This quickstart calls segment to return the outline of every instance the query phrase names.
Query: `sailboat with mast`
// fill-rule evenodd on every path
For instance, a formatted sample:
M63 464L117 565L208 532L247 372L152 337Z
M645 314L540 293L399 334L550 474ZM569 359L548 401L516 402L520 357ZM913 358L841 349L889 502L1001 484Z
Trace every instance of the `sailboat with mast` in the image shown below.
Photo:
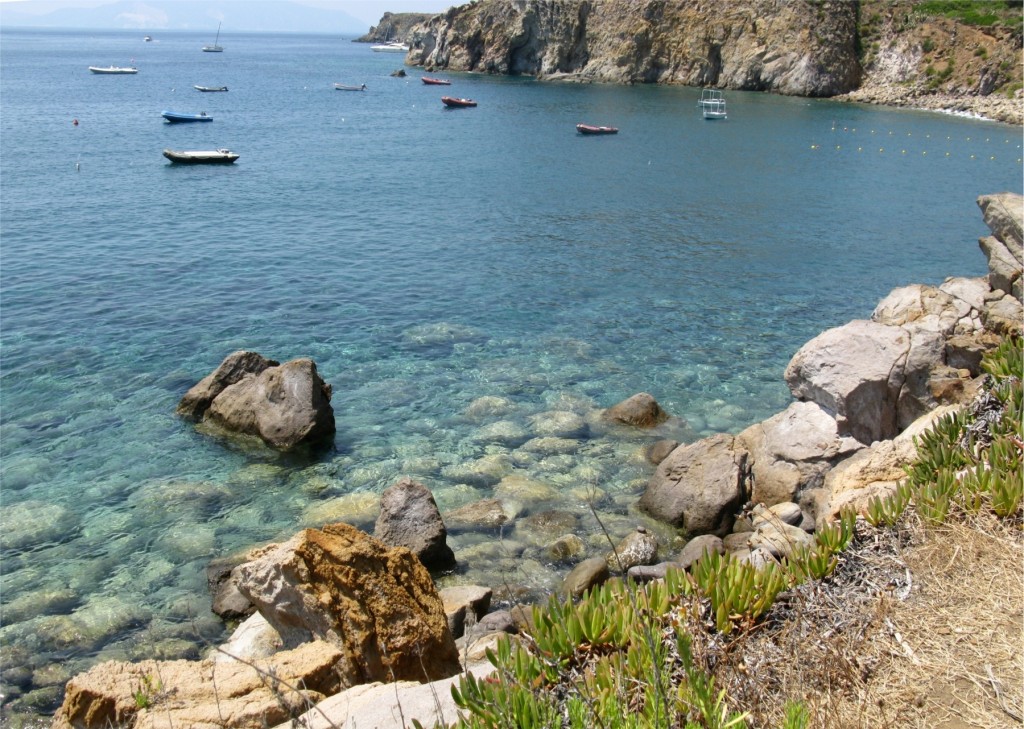
M385 52L406 53L410 50L408 45L399 40L392 40L391 37L393 26L389 24L383 43L371 46L371 50L375 52Z
M202 51L207 52L223 52L223 47L219 45L219 35L221 27L221 23L219 23L214 45L206 45L202 47Z

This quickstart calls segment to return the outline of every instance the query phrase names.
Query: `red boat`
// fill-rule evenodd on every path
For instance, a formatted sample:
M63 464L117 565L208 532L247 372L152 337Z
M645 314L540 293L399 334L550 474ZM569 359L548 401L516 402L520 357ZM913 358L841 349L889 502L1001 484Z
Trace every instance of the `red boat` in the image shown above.
M476 101L469 99L444 96L440 99L447 107L454 108L476 107L477 103Z
M618 128L605 126L594 126L580 123L576 125L576 129L580 134L589 135L614 134L618 133Z
M451 81L444 79L440 79L429 77L421 77L422 82L427 85L450 85Z

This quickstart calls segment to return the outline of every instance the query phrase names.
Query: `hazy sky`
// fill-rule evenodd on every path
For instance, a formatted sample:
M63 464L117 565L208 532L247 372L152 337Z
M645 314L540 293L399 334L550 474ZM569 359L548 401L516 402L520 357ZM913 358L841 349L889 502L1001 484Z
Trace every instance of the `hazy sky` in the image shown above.
M416 12L439 13L454 5L459 5L467 0L291 0L295 3L311 7L341 10L356 18L363 20L368 26L376 24L385 12ZM111 3L113 0L36 0L31 4L37 8L44 9L48 11L66 8L92 8ZM0 4L13 6L29 0L0 0ZM221 0L221 2L245 2L245 0Z

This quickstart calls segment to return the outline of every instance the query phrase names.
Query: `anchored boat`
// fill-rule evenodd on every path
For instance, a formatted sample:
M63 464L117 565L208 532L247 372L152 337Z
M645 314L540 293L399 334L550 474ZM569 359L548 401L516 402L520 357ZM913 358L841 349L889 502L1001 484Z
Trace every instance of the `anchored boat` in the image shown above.
M188 150L180 151L168 149L163 150L163 155L173 163L186 164L229 164L234 162L239 158L238 154L224 148L215 150Z
M133 66L129 67L117 67L112 65L107 67L100 67L92 66L88 67L91 72L95 74L136 74L138 69Z
M207 122L212 121L213 117L207 115L206 111L195 114L188 114L171 111L163 111L162 115L168 123Z
M619 130L615 127L605 126L597 126L580 123L576 125L576 129L580 134L587 135L600 135L617 134Z
M477 102L471 99L443 96L441 100L443 104L450 108L458 108L475 107L477 106Z

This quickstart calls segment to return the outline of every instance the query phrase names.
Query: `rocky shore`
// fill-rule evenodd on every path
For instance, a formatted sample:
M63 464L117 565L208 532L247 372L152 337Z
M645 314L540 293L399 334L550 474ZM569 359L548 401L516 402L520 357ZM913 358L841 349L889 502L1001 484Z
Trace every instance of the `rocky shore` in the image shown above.
M628 0L572 0L562 3L481 1L455 7L410 28L405 37L411 48L405 62L432 71L442 70L503 74L524 74L551 81L639 84L656 83L756 91L963 113L1017 125L1024 121L1021 62L1021 17L1019 7L995 8L986 23L929 8L914 0L847 2L779 2L775 0L742 0L726 4L696 0L687 3L635 2Z
M706 550L731 553L756 565L783 558L844 507L863 509L870 498L893 492L915 450L914 438L943 413L965 405L978 389L981 356L1005 335L1022 335L1022 294L1024 197L1008 192L977 199L992 234L978 241L990 265L987 278L949 279L937 287L919 285L897 288L878 305L870 318L826 331L799 349L784 375L795 400L788 409L735 435L721 434L691 443L653 442L647 454L659 464L637 504L638 509L690 538L680 549L640 526L611 549L591 550L555 514L541 511L521 518L500 496L473 504L462 514L441 514L426 486L405 478L383 493L373 535L343 523L304 530L286 542L256 549L231 569L219 587L236 591L244 604L239 613L252 612L227 643L201 661L106 662L70 680L53 727L158 726L259 727L286 723L302 714L308 725L400 726L415 719L427 726L456 718L448 686L462 670L487 671L483 652L503 633L530 630L526 606L492 610L493 586L466 585L438 590L428 566L440 571L464 556L447 548L447 525L462 519L484 530L543 518L550 521L551 548L576 563L559 589L575 596L621 572L640 582L656 579L671 565L687 568ZM232 372L239 378L221 389L253 393L257 381L276 381L273 361L237 352L182 400L182 414L194 413L195 394ZM603 417L625 428L649 428L669 417L651 396L641 393L604 411ZM299 361L305 387L268 390L273 408L287 410L288 392L297 392L302 403L331 393L313 377L315 364ZM253 411L242 423L259 421L260 397L247 396ZM238 363L255 363L256 372L245 372Z

